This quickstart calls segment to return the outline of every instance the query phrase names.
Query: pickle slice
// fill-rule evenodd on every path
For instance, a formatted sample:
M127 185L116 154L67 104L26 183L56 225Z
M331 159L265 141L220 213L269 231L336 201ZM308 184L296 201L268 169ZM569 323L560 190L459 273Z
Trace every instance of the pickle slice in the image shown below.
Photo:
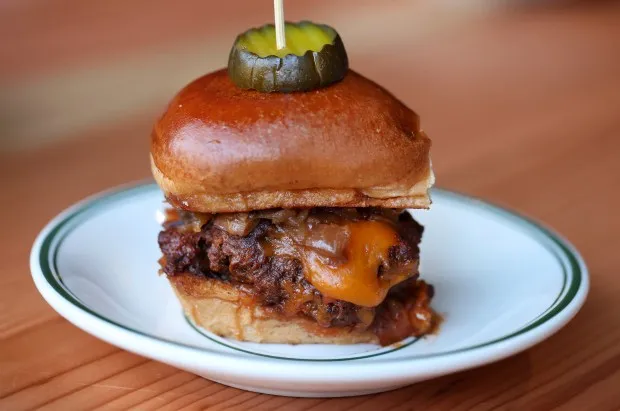
M285 23L286 48L276 49L275 27L271 24L249 30L237 37L229 55L228 70L229 76L238 87L246 89L253 89L263 92L284 92L307 91L323 87L342 80L348 69L348 60L344 45L338 33L331 27L306 21L296 23Z

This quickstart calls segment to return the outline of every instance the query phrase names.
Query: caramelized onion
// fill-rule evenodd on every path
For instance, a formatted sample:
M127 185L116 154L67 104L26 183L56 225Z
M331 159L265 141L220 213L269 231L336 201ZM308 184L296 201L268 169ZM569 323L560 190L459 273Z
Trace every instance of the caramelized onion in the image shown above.
M292 316L298 313L302 305L313 300L314 295L310 289L303 287L299 286L299 284L294 284L289 281L283 282L283 288L286 292L289 297L283 304L283 310L285 315Z
M212 214L200 213L193 213L192 216L193 216L192 223L193 229L195 232L199 232L203 226L209 222L213 217L213 215Z
M283 224L297 226L305 222L307 218L308 214L308 210L280 209L276 210L266 210L257 212L252 214L252 217L258 219L265 219L269 220L275 224Z
M409 321L414 329L413 335L418 336L427 333L432 329L435 318L434 313L430 307L430 303L432 292L424 281L418 281L415 293L416 296L412 303L411 300L407 305Z
M360 320L360 323L363 329L365 329L369 327L373 322L375 317L375 310L373 309L368 308L364 307L360 307L357 312L358 319Z
M313 225L305 224L301 224L296 226L289 226L285 228L281 228L267 238L263 246L267 255L284 255L307 260L307 256L316 256L323 263L332 266L336 266L346 262L345 249L349 241L350 231L349 227L332 224L317 224Z
M179 231L186 232L200 232L201 228L213 218L213 214L201 213L194 213L170 208L165 210L165 219L163 226L166 228L173 226L177 227Z
M258 219L252 219L248 213L228 213L224 214L218 214L215 218L213 224L217 227L228 232L230 234L240 236L246 236L251 232L258 222Z
M348 243L351 234L349 227L332 224L317 224L307 231L306 235L301 239L300 243L318 253L324 256L334 259L342 259L345 255L345 249Z

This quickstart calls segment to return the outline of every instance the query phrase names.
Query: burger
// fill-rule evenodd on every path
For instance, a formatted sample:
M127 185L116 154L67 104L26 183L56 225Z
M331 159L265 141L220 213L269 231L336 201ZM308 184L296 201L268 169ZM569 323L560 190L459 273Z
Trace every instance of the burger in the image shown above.
M420 127L419 117L385 89L350 69L340 36L331 27L305 22L286 25L287 32L302 32L288 41L289 50L282 51L266 45L273 34L273 25L251 30L236 38L227 68L204 75L180 90L153 128L150 151L152 172L169 205L159 238L161 272L167 277L187 316L194 324L223 337L262 343L391 344L411 336L421 336L433 331L437 318L430 306L434 288L419 278L420 244L423 228L406 209L422 209L430 207L429 189L434 181L429 154L431 142Z

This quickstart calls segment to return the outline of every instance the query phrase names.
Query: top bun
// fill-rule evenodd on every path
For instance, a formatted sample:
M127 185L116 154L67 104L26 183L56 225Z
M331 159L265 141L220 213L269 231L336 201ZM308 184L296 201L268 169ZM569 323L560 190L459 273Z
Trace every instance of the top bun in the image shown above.
M429 154L431 143L419 126L419 116L377 84L350 70L342 81L331 86L307 92L289 93L265 93L237 88L228 77L226 70L220 70L197 79L179 92L154 127L151 143L151 162L153 175L171 204L182 209L198 212L241 212L259 209L330 206L335 207L352 207L427 208L430 204L428 190L434 181Z

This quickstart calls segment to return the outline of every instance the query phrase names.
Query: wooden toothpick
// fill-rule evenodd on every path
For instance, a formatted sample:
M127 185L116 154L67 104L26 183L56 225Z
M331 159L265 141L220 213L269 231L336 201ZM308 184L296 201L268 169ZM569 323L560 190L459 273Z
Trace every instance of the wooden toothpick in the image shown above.
M275 21L276 41L276 45L278 50L286 47L285 28L284 14L283 5L283 0L274 0L274 15Z

